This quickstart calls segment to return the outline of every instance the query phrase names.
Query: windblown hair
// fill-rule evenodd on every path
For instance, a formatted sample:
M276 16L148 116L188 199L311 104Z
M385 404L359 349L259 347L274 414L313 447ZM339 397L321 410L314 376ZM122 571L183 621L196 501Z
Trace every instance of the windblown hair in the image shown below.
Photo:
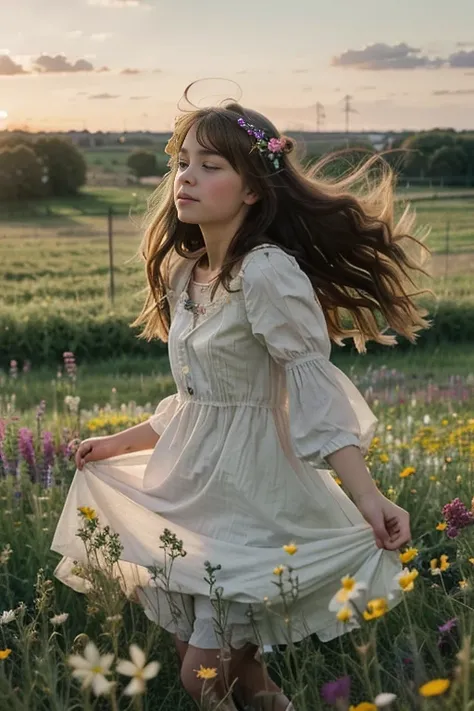
M170 324L170 309L166 297L169 288L168 259L173 251L182 258L195 258L205 245L199 225L183 223L178 219L173 194L173 185L178 166L178 154L189 129L195 125L197 141L204 147L213 149L226 158L248 187L261 198L249 208L245 219L230 243L224 264L211 293L212 298L219 283L228 291L232 268L254 247L262 243L274 243L294 257L311 282L323 309L330 338L340 345L343 338L352 337L359 352L365 351L365 341L373 340L386 345L394 345L396 337L383 332L388 328L414 342L418 331L431 325L425 318L427 312L414 302L413 298L429 289L418 290L412 276L415 271L428 275L421 265L429 252L422 242L430 230L419 238L411 234L417 216L407 203L397 223L394 217L394 171L380 155L375 154L338 179L322 175L323 169L334 159L339 159L347 151L335 151L306 168L294 154L295 143L289 136L279 170L274 170L266 157L256 150L255 140L236 123L240 116L264 131L268 137L281 137L274 125L262 115L233 102L226 105L195 110L177 117L174 132L166 148L170 169L149 201L144 220L144 235L139 254L145 260L148 285L144 307L132 326L145 325L139 337L151 340L156 337L167 343ZM382 165L377 177L374 168ZM344 327L343 317L351 321Z

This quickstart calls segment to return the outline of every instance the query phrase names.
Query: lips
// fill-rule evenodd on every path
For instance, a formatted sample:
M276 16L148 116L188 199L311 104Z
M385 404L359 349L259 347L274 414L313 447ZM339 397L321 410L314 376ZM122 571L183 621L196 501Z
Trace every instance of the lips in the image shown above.
M198 201L198 200L189 195L184 193L180 193L179 195L178 193L177 199L184 199L194 201Z

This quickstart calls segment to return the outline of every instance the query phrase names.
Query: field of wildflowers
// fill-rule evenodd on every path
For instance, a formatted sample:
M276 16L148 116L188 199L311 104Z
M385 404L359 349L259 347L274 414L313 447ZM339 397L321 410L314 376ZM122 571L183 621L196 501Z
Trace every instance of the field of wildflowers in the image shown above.
M474 534L473 468L474 454L474 377L468 373L426 380L407 376L403 369L369 368L353 377L379 418L379 427L366 460L381 491L410 512L413 540L400 555L404 570L393 582L394 592L402 591L402 603L388 613L386 599L368 599L363 580L355 580L348 569L329 607L339 619L348 623L348 634L323 645L314 637L283 648L263 649L262 661L298 711L375 711L381 707L396 711L443 709L455 711L474 709L474 642L473 638ZM81 408L81 390L73 352L64 353L64 381L52 406L43 399L26 411L15 406L28 374L18 372L12 363L2 387L0 423L0 708L22 711L90 709L160 709L185 711L196 707L180 684L178 659L169 635L148 621L139 605L125 598L109 571L120 556L120 541L112 530L102 526L94 510L86 506L78 510L77 529L91 563L82 573L90 583L90 592L83 596L57 582L52 575L59 557L50 551L50 544L75 467L69 446L72 438L112 433L147 419L153 410L152 404L120 403L114 395L106 407ZM283 593L297 595L298 549L290 540L281 553L281 565L267 573ZM219 708L212 700L213 669L202 668L195 673L203 680L203 708ZM162 543L171 559L180 551L172 531L163 531ZM351 620L359 621L361 628L351 629ZM91 564L100 559L100 569Z

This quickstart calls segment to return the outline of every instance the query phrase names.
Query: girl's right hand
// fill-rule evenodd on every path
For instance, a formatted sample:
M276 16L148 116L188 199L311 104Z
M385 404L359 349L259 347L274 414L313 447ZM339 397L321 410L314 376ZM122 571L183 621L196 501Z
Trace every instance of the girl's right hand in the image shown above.
M77 468L82 470L86 462L95 461L106 459L121 454L117 449L117 444L113 437L107 436L101 436L86 439L82 441L73 440L69 445L72 450L77 446L74 457Z

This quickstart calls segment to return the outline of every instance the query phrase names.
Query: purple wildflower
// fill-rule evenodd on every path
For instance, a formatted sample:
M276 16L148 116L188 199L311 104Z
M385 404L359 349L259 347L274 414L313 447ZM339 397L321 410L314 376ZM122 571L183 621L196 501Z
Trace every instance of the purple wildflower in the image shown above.
M43 416L45 412L46 406L46 400L42 399L37 409L36 416L37 420L41 419Z
M74 353L68 351L63 353L63 357L66 370L69 377L74 380L76 375L76 366Z
M45 470L49 466L53 464L55 451L54 449L53 436L50 431L45 431L43 434L43 454Z
M457 623L457 618L455 617L450 619L442 625L438 627L439 632L444 633L450 632L456 625Z
M30 467L34 469L36 464L35 454L33 442L33 434L29 428L24 427L19 429L18 434L19 438L18 443L18 449L20 454Z
M350 691L351 680L351 676L345 676L337 680L328 682L322 686L321 693L323 700L330 704L336 704L339 699L348 700Z
M463 502L457 497L453 501L445 505L442 510L443 515L448 525L446 532L449 538L456 538L461 529L473 524L474 524L474 517L473 513L469 511Z

